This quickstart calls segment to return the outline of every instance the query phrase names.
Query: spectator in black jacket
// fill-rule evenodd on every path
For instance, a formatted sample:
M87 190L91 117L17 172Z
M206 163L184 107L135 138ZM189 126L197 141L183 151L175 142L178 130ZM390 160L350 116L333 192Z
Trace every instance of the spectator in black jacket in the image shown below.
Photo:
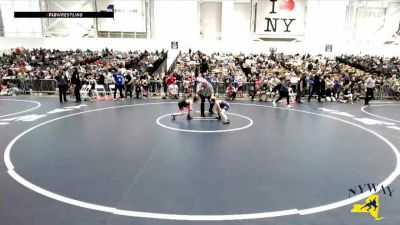
M63 102L64 99L64 102L68 102L66 98L66 93L68 84L68 80L65 73L64 74L62 70L58 70L60 71L57 71L57 75L55 76L55 80L56 79L59 91L59 97L60 103L64 103Z
M133 84L134 80L132 74L132 72L131 71L127 71L127 74L125 76L125 86L126 84L125 96L128 96L128 91L130 94L130 98L132 98Z
M99 76L98 84L101 85L103 85L105 88L105 77L102 71Z
M318 74L314 75L314 81L313 88L308 98L308 100L309 102L314 93L316 93L318 96L318 102L321 102L321 83L319 74L317 73Z
M206 59L207 58L203 58L201 62L201 71L199 72L204 73L208 72L209 69L209 65Z
M321 77L320 80L320 98L324 98L325 95L326 83L325 81L326 77Z
M306 77L303 73L303 75L301 75L300 79L297 84L296 88L297 92L296 97L296 101L297 103L301 103L301 98L303 95L304 91L306 88Z
M74 89L74 93L76 100L76 102L81 102L80 90L81 88L81 82L79 74L76 68L75 68L72 75L71 80L71 84L73 85Z

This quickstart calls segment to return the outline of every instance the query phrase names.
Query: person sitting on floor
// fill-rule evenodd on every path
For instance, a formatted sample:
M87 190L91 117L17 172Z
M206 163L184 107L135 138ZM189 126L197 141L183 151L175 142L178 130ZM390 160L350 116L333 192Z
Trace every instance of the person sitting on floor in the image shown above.
M142 93L142 88L140 84L140 82L138 79L135 84L135 89L136 99L139 99L139 95L140 97Z
M11 96L12 94L11 88L10 90L6 81L5 84L4 82L1 86L0 84L0 96Z
M231 101L235 100L236 96L236 90L233 86L232 83L229 83L227 88L226 90L227 100L231 100Z
M326 94L325 92L326 96L325 99L327 102L336 101L336 98L334 96L333 84L329 84L329 85L326 90Z
M352 95L351 90L349 86L350 85L346 85L345 87L344 85L344 89L343 91L340 102L344 103L349 102L352 104L353 104L353 93Z

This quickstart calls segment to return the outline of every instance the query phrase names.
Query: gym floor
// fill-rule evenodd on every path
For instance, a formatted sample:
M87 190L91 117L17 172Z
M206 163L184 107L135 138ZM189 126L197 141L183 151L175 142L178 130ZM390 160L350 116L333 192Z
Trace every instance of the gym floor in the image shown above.
M367 184L383 184L394 192L380 192L379 216L383 218L379 224L400 224L400 194L395 190L399 187L400 109L398 102L372 102L371 107L365 108L361 102L352 104L314 102L294 105L293 109L286 109L284 104L274 109L269 103L248 102L232 102L228 114L232 124L226 125L212 117L201 119L197 113L194 120L188 121L182 116L173 121L169 115L178 110L177 103L169 100L133 100L72 103L58 104L58 98L46 97L17 97L13 98L0 98L0 147L5 158L0 163L0 213L1 225L41 225L46 224L69 225L107 225L144 224L154 225L229 224L272 224L276 225L321 224L327 225L350 224L373 224L378 223L367 213L350 213L355 203L364 204L366 196L360 198L358 184L367 189ZM201 103L195 102L194 107L198 111ZM350 189L358 191L355 195L351 195Z

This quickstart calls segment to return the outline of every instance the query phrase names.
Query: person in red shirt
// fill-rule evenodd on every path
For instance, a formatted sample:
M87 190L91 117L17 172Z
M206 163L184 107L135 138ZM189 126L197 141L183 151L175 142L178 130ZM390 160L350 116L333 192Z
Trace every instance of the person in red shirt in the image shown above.
M258 76L256 76L255 86L256 92L259 90L261 83L261 78Z
M175 82L175 76L174 78L173 73L169 73L169 75L165 75L165 81L164 90L165 98L167 97L168 91L169 86Z
M167 86L168 86L174 83L175 82L175 78L173 74L174 73L170 73L167 79Z

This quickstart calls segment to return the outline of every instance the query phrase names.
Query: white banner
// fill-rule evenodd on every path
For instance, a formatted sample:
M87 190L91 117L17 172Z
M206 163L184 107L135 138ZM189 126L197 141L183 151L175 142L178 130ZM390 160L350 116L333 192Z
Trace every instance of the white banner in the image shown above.
M386 9L384 8L357 8L356 15L356 33L357 39L369 38L370 35L374 35L382 29L384 25Z
M387 33L391 35L396 35L400 37L400 2L393 2L389 3L386 11L385 20L385 28Z
M306 0L258 0L257 7L256 30L256 34L265 36L269 35L274 36L295 36L304 35L304 29L306 10Z
M98 18L98 31L124 32L146 32L145 5L144 0L132 0L128 1L124 0L101 0L97 2L97 11L114 11L114 19L110 18Z

